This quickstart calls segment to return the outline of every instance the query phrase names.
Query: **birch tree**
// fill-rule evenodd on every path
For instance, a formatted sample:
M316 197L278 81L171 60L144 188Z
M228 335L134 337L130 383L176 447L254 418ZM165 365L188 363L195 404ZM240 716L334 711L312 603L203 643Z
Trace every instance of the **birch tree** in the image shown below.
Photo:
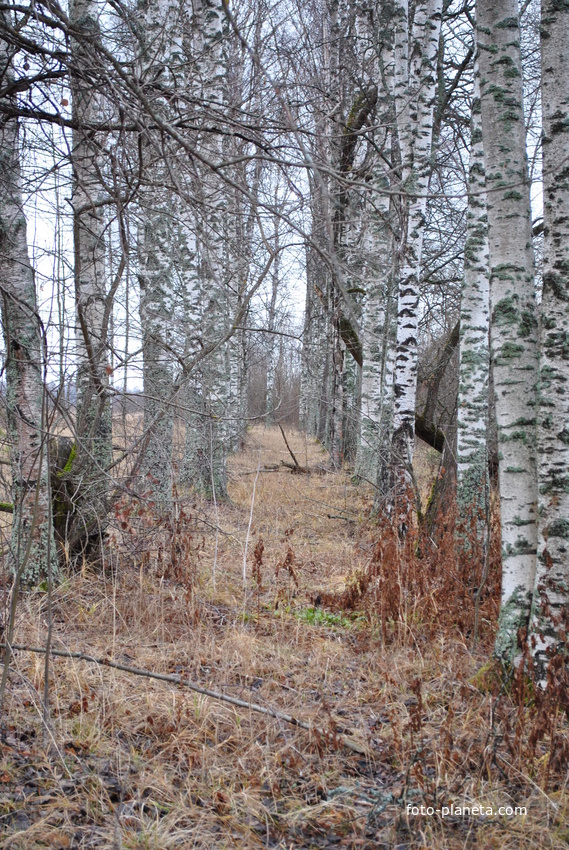
M549 657L558 650L566 651L567 633L567 605L569 594L569 400L567 392L569 365L569 5L551 0L542 0L541 40L543 134L544 256L540 351L541 356L539 426L539 528L537 574L534 602L533 651L539 675L543 680Z
M268 307L267 323L268 337L267 345L266 396L266 425L274 425L277 400L276 391L276 376L278 361L277 353L278 349L276 344L275 333L277 326L277 300L279 292L281 259L280 254L280 233L278 216L275 216L273 241L275 256L272 273L270 300ZM278 193L278 183L274 194Z
M366 297L363 309L362 330L362 360L361 413L359 441L355 470L358 476L375 484L391 434L392 409L390 403L392 399L392 388L391 353L394 341L392 337L393 323L393 236L390 223L393 213L390 201L389 181L376 165L379 177L374 180L373 213L369 222L366 249L368 260L366 271Z
M70 479L67 488L73 503L61 520L71 526L60 530L64 538L72 541L73 547L88 548L89 540L96 541L100 537L106 511L107 472L112 456L112 432L111 409L108 387L108 328L110 312L107 308L105 213L108 207L102 185L104 135L90 129L103 120L103 102L100 79L93 80L91 73L93 62L90 42L100 40L98 18L100 10L97 0L74 0L70 4L69 19L71 31L72 69L70 74L73 123L71 157L73 172L72 207L73 211L74 266L76 309L77 390L76 444L65 475Z
M331 362L332 356L331 347L332 331L329 298L332 285L330 266L324 260L330 250L330 227L331 217L329 183L330 178L328 138L331 132L325 91L332 97L332 65L330 53L330 26L328 7L320 17L315 12L310 21L311 26L321 34L321 49L313 58L313 66L308 68L306 74L312 78L321 75L320 96L314 101L314 140L312 155L315 161L325 166L320 176L309 173L310 218L307 227L309 232L306 244L306 275L307 289L304 316L301 380L300 419L308 433L327 446L330 430Z
M146 486L161 507L167 507L171 494L171 467L173 420L173 366L171 352L174 341L173 317L175 312L175 235L179 221L172 194L164 194L163 185L168 183L168 139L158 138L148 127L141 138L144 161L144 184L141 190L140 213L138 228L138 254L143 361L144 417L145 442L141 473ZM176 74L181 73L182 54L180 9L177 3L166 0L148 0L141 35L141 71L143 83L152 99L153 107L166 119L170 118L170 98L174 93Z
M351 3L332 0L329 7L329 67L330 91L334 94L337 117L330 125L329 155L331 167L340 173L340 181L329 183L332 223L332 243L329 247L338 263L342 263L347 242L349 193L343 181L355 146L345 143L352 130L351 123L356 120L357 106L347 114L348 85L346 55L346 30L351 22ZM342 298L336 277L339 272L334 268L327 297L331 321L331 341L329 378L330 384L328 420L328 443L331 467L338 470L342 467L344 455L344 377L346 346L342 334Z
M477 0L477 38L479 49L481 92L481 111L488 206L490 268L491 350L499 450L499 478L502 546L502 601L496 647L497 656L506 663L514 662L518 651L518 631L528 627L529 610L535 575L537 539L536 399L538 361L536 304L534 290L534 265L523 103L518 6L517 0Z
M8 416L8 430L11 446L11 460L13 511L10 557L13 570L26 581L36 583L47 575L49 568L54 574L57 569L51 512L47 425L42 331L38 313L34 274L29 258L27 238L27 224L24 210L21 183L19 121L9 112L16 109L15 96L7 94L4 98L0 128L0 289L2 297L2 319L6 358L5 364ZM16 88L12 64L13 57L6 40L0 40L0 76L4 90L15 92ZM1 12L3 23L10 25L9 13L5 10Z
M442 10L442 0L421 0L416 4L410 37L409 6L407 0L395 3L396 27L394 49L395 64L394 77L394 94L401 161L402 213L398 302L397 342L394 381L394 412L391 469L393 495L399 500L401 517L407 513L406 493L410 485L410 472L413 454L417 380L417 338L420 270L424 232L424 221L429 181L434 110L437 84L436 61L438 55ZM406 528L406 520L400 518L400 531Z
M310 139L313 169L309 177L311 204L310 238L307 253L307 315L318 317L316 324L306 321L304 330L301 417L304 421L312 419L319 437L329 449L331 467L338 468L342 465L346 446L352 442L355 433L354 399L359 393L359 369L361 365L361 343L359 337L359 306L353 292L361 293L361 238L363 233L361 192L358 187L366 149L369 145L368 130L374 113L377 94L366 63L360 66L361 52L357 34L358 4L344 0L333 0L322 10L313 8L309 26L323 34L305 72L309 78L309 92L313 91L313 78L318 79L320 93L306 109L313 130Z
M377 107L377 120L372 139L377 153L373 161L369 196L366 200L367 227L366 234L366 275L361 334L362 344L361 409L359 442L355 469L358 476L378 486L378 502L385 494L383 485L391 438L393 389L394 306L393 277L395 254L395 211L391 193L393 188L390 170L394 161L393 138L393 126L395 119L392 85L393 65L393 10L390 4L382 4L376 11L378 19L375 23L372 67L378 90Z
M458 525L457 546L460 559L472 556L472 541L476 539L481 546L475 550L477 556L481 556L481 548L487 541L487 521L489 490L487 434L488 430L489 376L489 265L484 156L480 111L479 75L476 62L472 106L467 229L464 257L464 274L461 302L459 355L460 363L457 428L457 493Z
M324 442L326 429L327 395L329 360L329 318L324 301L324 294L327 289L327 270L321 261L314 246L307 243L306 250L306 268L307 288L304 312L304 322L302 338L300 411L300 423L308 434ZM313 214L314 225L311 234L311 243L318 239L319 235L316 222L321 219Z
M196 55L197 82L196 90L211 124L202 127L196 142L202 155L211 167L198 169L199 186L197 191L196 227L200 258L199 277L201 336L208 343L218 340L219 344L200 365L194 404L198 409L197 414L188 420L185 461L186 479L199 491L219 498L227 495L227 456L231 439L230 414L231 368L226 345L221 342L229 330L228 323L233 305L225 275L227 268L226 197L223 184L215 172L223 153L219 135L216 131L222 118L225 102L224 81L225 67L223 51L224 15L221 3L214 0L203 0L196 4L193 36Z

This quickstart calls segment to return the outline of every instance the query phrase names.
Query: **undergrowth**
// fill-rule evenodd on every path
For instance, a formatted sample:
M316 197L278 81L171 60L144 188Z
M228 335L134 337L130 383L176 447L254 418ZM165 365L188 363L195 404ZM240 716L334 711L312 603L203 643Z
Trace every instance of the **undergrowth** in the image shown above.
M294 848L559 848L568 846L568 685L564 666L552 663L547 691L536 688L520 668L509 684L491 660L500 590L497 518L493 519L487 570L475 550L461 564L455 555L452 516L439 537L431 541L411 532L403 544L387 525L367 520L373 494L351 484L346 474L289 476L284 470L260 476L253 507L251 468L279 460L282 441L278 433L258 428L249 434L249 448L232 460L231 501L214 508L190 494L179 494L172 513L164 516L151 504L126 500L119 505L109 543L109 569L68 575L49 601L45 592L28 593L19 603L15 641L31 646L44 646L48 619L52 619L53 647L79 650L132 667L170 674L247 702L269 707L310 724L310 730L165 683L73 659L53 658L49 671L49 718L43 714L44 658L24 652L14 652L6 697L0 756L0 847L35 848ZM288 435L293 450L309 466L321 461L318 446L307 444L301 435ZM242 579L244 542L251 516L251 537L245 587ZM347 737L360 747L359 754L342 745Z

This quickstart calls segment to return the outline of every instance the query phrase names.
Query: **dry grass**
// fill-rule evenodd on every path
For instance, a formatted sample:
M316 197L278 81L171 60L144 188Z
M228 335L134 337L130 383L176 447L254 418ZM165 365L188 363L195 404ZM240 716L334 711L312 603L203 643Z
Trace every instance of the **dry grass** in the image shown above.
M110 657L133 666L180 674L208 687L287 712L333 732L341 726L352 729L368 753L360 757L313 733L158 682L74 660L54 659L50 667L50 728L42 724L44 658L17 652L9 681L0 765L0 847L23 848L279 848L563 848L569 841L566 823L569 804L563 765L551 767L548 730L531 751L528 736L539 720L530 695L504 694L491 668L484 669L494 626L487 615L476 651L465 626L452 626L450 611L439 628L426 596L390 615L387 632L382 629L373 592L362 598L350 612L313 605L320 596L349 589L354 571L378 568L377 530L367 522L372 493L352 485L347 474L291 475L288 470L259 473L252 510L252 495L258 466L290 459L279 431L257 428L249 432L245 449L230 462L230 502L218 504L180 499L177 523L157 526L148 510L138 513L119 508L107 573L71 575L55 590L53 602L54 646ZM46 594L38 591L21 600L15 640L20 643L43 645L48 614ZM527 806L526 816L407 816L407 804L441 807L448 804ZM288 438L299 462L314 468L327 462L321 447L295 433ZM554 734L559 742L567 740L566 720L559 714ZM246 587L242 580L244 551L250 522ZM414 570L426 562L409 558Z

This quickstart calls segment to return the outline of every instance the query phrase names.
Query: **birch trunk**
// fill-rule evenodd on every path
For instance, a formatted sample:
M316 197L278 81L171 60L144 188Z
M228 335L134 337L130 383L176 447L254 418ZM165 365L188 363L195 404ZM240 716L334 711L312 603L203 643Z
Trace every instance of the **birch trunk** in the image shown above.
M502 550L502 604L495 652L504 663L513 663L518 652L518 631L528 626L530 600L535 576L537 539L536 400L537 367L537 322L534 289L534 261L532 243L529 182L527 169L517 0L478 0L477 20L481 89L481 110L488 205L490 264L491 349L499 451L499 474Z
M394 406L394 383L396 358L397 312L398 258L394 251L392 258L392 265L388 275L382 359L381 388L381 404L379 424L378 461L376 477L376 493L374 501L374 512L378 513L383 510L390 494L391 453L393 440Z
M275 259L273 263L271 297L269 305L267 326L268 330L267 353L266 405L266 425L273 425L276 403L276 388L275 384L278 359L278 348L275 335L277 322L276 320L277 300L279 289L280 257L280 248L279 219L275 216L274 238L273 242L275 254Z
M359 429L355 471L357 477L375 484L378 475L380 448L384 436L381 431L382 408L386 399L385 372L385 360L391 265L393 256L393 236L390 169L385 165L392 162L392 124L394 113L392 74L394 69L393 58L393 10L390 4L384 4L378 9L377 38L372 40L373 48L371 67L377 90L377 119L373 132L373 144L382 155L375 157L369 195L366 199L367 227L364 240L365 274L365 296L363 304L361 328L362 355ZM362 25L365 34L369 26L367 19Z
M140 195L140 217L138 229L140 304L143 356L144 422L145 442L140 470L144 488L162 510L170 505L172 484L173 392L173 367L171 353L175 343L175 328L173 322L176 300L175 271L180 265L179 247L176 243L180 232L179 210L171 196L164 196L163 184L168 182L168 151L149 128L145 133L143 152L147 163ZM179 75L183 78L180 9L174 0L150 0L146 8L141 59L141 73L157 110L168 117L170 106L166 94ZM159 77L161 83L158 96L153 81Z
M322 432L322 418L327 418L322 400L326 393L326 377L328 318L323 302L323 291L327 286L321 279L324 273L322 266L315 255L315 249L307 245L306 252L307 286L302 344L301 371L300 423L309 436L319 437ZM315 238L315 233L313 228L313 238Z
M107 371L108 359L106 306L107 288L105 260L106 248L105 200L100 178L103 171L102 154L105 138L82 127L95 125L102 117L101 94L89 78L90 53L84 38L71 38L72 61L71 88L73 122L71 161L73 172L72 208L73 212L75 296L76 300L77 390L76 453L68 472L69 480L67 488L73 499L74 518L70 528L62 528L60 533L75 540L74 549L85 551L93 548L100 549L106 511L107 473L112 457L112 424ZM70 5L70 22L75 30L95 39L99 33L98 17L100 9L96 0L74 0Z
M367 253L369 258L367 273L370 279L366 284L367 292L363 310L362 337L361 416L355 471L358 477L376 484L383 438L382 423L385 405L388 401L389 389L386 383L387 374L386 369L387 343L389 327L389 309L393 239L390 224L390 187L387 179L381 174L379 179L374 181L376 190L373 200L374 210L368 238Z
M213 171L209 170L204 175L206 217L202 290L207 293L209 334L214 340L221 339L227 331L234 301L224 273L227 209L225 186ZM230 400L230 378L226 369L227 343L215 350L206 362L206 419L209 441L210 482L218 497L227 497L227 459L231 441L229 424ZM202 17L204 54L202 70L205 83L204 94L214 114L212 119L215 124L215 112L221 112L226 101L224 48L223 41L225 22L222 0L203 0ZM204 139L204 152L216 164L223 154L219 136L211 133Z
M409 10L407 0L396 3L397 32L395 42L395 78L394 86L403 192L401 263L398 299L397 343L394 382L394 414L391 465L392 493L398 505L400 531L405 532L408 509L407 493L411 484L411 468L413 457L417 378L417 339L420 272L427 196L430 174L432 133L437 81L436 64L439 46L442 11L442 0L420 0L415 7L411 46L407 40Z
M342 298L335 280L336 271L329 279L329 288L326 294L330 316L329 389L326 436L328 444L330 465L333 470L341 469L343 462L343 403L345 346L341 335ZM346 88L343 72L344 47L346 42L344 25L348 4L343 0L331 0L329 12L330 17L329 72L329 89L336 103L337 118L328 123L329 143L329 165L338 171L342 171L342 141L347 129L342 119L346 114ZM330 181L329 187L331 204L328 214L333 213L332 224L333 244L328 247L336 256L337 263L343 260L345 221L348 196L346 187Z
M54 575L57 568L50 503L50 489L44 395L41 328L38 315L34 276L28 255L27 228L22 196L18 121L12 117L3 117L0 123L0 283L2 299L2 319L6 356L6 374L8 417L8 430L11 446L12 493L14 507L10 548L11 569L24 581L36 584L50 572ZM5 72L4 80L12 83L11 60L6 41L0 41L0 63Z
M542 0L541 40L543 131L544 230L544 263L541 311L541 360L540 411L538 427L540 500L537 574L534 600L533 653L540 679L544 679L549 658L558 650L567 651L567 608L569 592L569 398L567 391L569 372L569 27L569 5L551 0Z
M167 508L171 497L171 466L173 419L173 409L170 399L173 389L173 368L169 352L173 339L172 326L173 304L173 292L171 258L170 219L166 209L149 206L150 199L147 195L139 243L140 316L142 329L145 445L141 471L145 489L161 507Z
M227 456L231 441L231 373L235 360L225 344L218 346L200 365L198 378L201 413L187 424L188 431L185 464L187 480L199 491L209 497L224 498L227 494ZM212 168L200 170L201 194L197 225L200 256L199 281L201 305L202 337L206 345L224 338L235 303L226 280L226 242L227 206L224 185ZM225 67L223 47L224 15L222 4L216 0L203 0L196 4L196 35L195 44L198 55L198 87L209 123L215 124L225 102ZM200 133L197 142L203 155L215 166L222 158L223 152L219 136L209 128Z
M238 191L233 191L225 212L225 233L226 237L223 280L228 289L228 297L226 327L229 332L234 317L242 312L249 276L249 262L245 255L244 212L244 200ZM246 332L244 328L248 317L245 313L239 327L232 335L226 344L227 373L229 384L228 440L227 447L228 452L238 451L242 444L247 413L247 375ZM236 150L232 149L225 153L226 159L235 158L239 155ZM240 180L240 175L235 172L233 178L236 182Z
M468 192L467 223L460 321L458 413L457 418L457 554L462 563L474 555L481 557L488 538L487 520L489 489L487 433L488 429L489 381L489 275L488 226L486 202L484 159L480 110L480 96L478 66L476 62L475 69L471 124L471 145Z
M330 465L333 470L340 470L343 464L344 456L344 370L345 346L341 336L339 313L340 309L339 298L334 298L334 304L335 312L332 331L331 378L330 421Z

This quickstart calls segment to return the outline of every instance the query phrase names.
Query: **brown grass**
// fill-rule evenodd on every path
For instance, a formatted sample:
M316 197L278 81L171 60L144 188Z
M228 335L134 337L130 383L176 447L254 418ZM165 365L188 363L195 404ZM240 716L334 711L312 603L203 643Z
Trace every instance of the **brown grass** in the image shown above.
M548 726L539 697L521 685L506 693L488 659L495 623L496 582L489 582L478 645L473 647L470 585L455 567L450 542L433 552L399 551L394 540L368 520L372 491L352 485L348 474L291 475L288 470L258 473L248 547L246 587L242 583L243 557L258 466L290 459L278 430L255 428L249 432L245 449L230 462L230 501L216 506L188 495L180 497L175 522L125 504L118 507L107 572L70 575L53 593L54 646L115 658L132 666L181 674L212 689L279 709L330 731L350 728L369 754L360 757L313 733L167 685L78 661L54 658L50 669L50 728L42 724L44 657L17 652L10 672L0 764L0 847L21 848L283 848L562 848L568 844L566 764L551 762L551 740L558 752L567 739L567 721L557 701L547 707ZM15 641L32 645L46 643L47 595L39 590L21 599ZM450 804L528 807L526 816L408 816L407 804L440 807ZM327 462L320 446L286 431L298 462L314 468Z

